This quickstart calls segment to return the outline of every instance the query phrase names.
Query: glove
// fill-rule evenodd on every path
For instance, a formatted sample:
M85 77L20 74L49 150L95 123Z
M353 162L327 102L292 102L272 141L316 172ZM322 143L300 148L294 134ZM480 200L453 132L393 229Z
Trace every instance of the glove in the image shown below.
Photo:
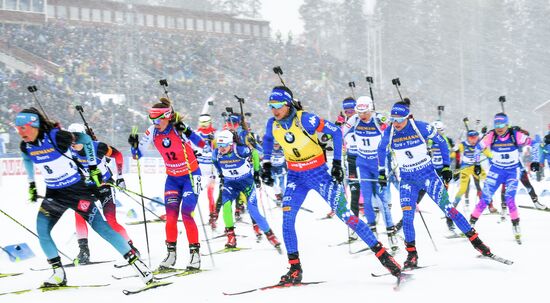
M387 186L387 179L385 170L379 170L378 182L381 188Z
M455 173L453 176L453 180L456 181L458 181L460 178L460 173Z
M444 182L444 183L448 184L452 179L453 178L453 174L448 165L445 165L442 170L441 173L442 178Z
M344 178L344 174L343 170L341 166L341 160L338 160L334 159L332 163L332 165L331 174L334 180L339 183L342 183Z
M130 134L128 138L128 142L132 148L133 149L137 149L137 148L139 144L139 139L137 134Z
M262 168L261 179L266 186L273 186L274 182L274 179L272 178L271 171L271 166L272 168L271 162L264 162Z
M481 166L479 164L475 164L474 167L474 173L477 177L478 176L481 174Z
M209 143L206 143L202 150L202 153L207 154L212 152L212 149Z
M37 192L36 186L35 182L29 182L29 191L28 189L29 197L29 201L33 202L37 202L38 197Z
M89 171L90 179L94 182L97 187L100 187L102 183L102 174L100 170L98 169L96 165L90 165L89 167Z
M123 189L127 189L126 188L125 180L121 177L116 180L116 186L117 186Z
M455 169L458 170L461 168L461 163L458 161L456 161L455 164Z
M530 166L531 171L534 172L538 172L540 169L540 164L537 162L532 162Z
M133 148L132 146L131 151L132 154L134 159L136 159L136 160L141 158L142 156L142 154L140 150L138 149L140 148Z
M259 171L254 171L253 178L254 176L254 182L257 188L258 186L258 189L261 185L260 171L259 173Z
M218 176L219 180L220 192L224 184L224 178L223 174L220 173ZM221 193L220 194L221 196Z
M251 133L249 133L246 138L247 144L253 147L256 146L257 143L255 138L253 134Z

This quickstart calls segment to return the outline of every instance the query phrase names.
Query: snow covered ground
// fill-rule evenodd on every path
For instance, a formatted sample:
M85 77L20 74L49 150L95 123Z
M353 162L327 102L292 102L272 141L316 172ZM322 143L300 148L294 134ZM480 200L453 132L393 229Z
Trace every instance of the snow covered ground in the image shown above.
M550 213L534 210L520 209L523 246L514 242L510 220L498 224L499 216L483 215L477 225L480 236L496 254L516 261L512 266L476 258L477 253L466 239L446 239L447 229L441 213L432 201L425 198L420 205L437 247L436 252L418 215L415 221L420 264L434 266L414 272L414 280L409 282L398 293L393 290L394 279L390 277L374 278L369 274L386 272L371 252L350 255L349 250L355 251L366 246L362 243L354 243L350 246L329 247L347 239L347 227L337 219L318 220L330 210L316 193L310 193L304 205L315 213L300 211L297 224L300 251L304 272L304 281L328 281L323 284L288 289L263 291L233 297L225 296L221 292L236 292L275 283L287 269L286 254L280 255L264 240L256 244L251 225L238 223L235 232L248 238L238 238L238 246L253 248L249 250L214 256L215 267L209 257L202 257L202 267L209 271L190 276L171 279L172 285L133 296L125 296L121 290L141 287L139 279L114 280L111 275L131 274L131 268L115 269L112 263L66 269L70 285L110 283L108 287L93 289L65 290L44 293L37 291L19 295L0 296L0 302L99 302L149 302L160 299L193 302L281 302L310 300L317 302L358 300L368 302L402 302L406 300L416 302L510 302L529 298L542 298L548 285L547 275L549 267L546 257L550 248ZM37 257L17 263L10 262L6 254L0 251L0 272L24 272L22 276L0 278L0 292L5 292L36 287L50 275L50 271L31 271L30 268L39 268L48 266L36 238L0 213L0 245L4 246L25 242L32 248ZM38 205L27 202L27 182L24 176L2 178L0 208L34 231ZM74 214L68 211L54 229L53 236L59 249L70 256L77 256L78 247L74 233ZM151 263L155 268L165 255L164 224L148 224L151 256ZM90 247L93 260L116 260L118 264L124 261L113 248L96 234L90 230ZM122 203L117 212L120 223L141 219L141 206L119 192L118 198ZM276 234L282 241L281 212L264 194L262 199L268 220ZM164 175L143 175L144 195L151 197L162 196ZM124 225L144 257L147 252L143 225ZM184 267L189 259L185 234L180 234L178 246L178 266ZM139 191L136 175L126 175L128 189ZM216 250L224 248L225 238L210 241L211 249ZM396 222L401 216L395 192L392 211ZM527 194L518 194L517 199L519 205L532 205ZM200 204L205 223L208 215L205 196L201 196ZM549 188L549 181L534 183L538 193ZM396 257L401 264L406 257L403 247ZM130 209L135 210L139 218L130 218L126 215ZM549 196L541 197L543 203L550 204ZM208 252L206 242L202 241L202 252ZM216 236L223 230L221 218ZM44 194L43 185L39 182L39 194ZM380 235L380 240L387 244L386 235ZM199 227L201 239L206 239L203 230ZM156 212L161 215L164 211L157 206ZM380 221L379 231L386 227ZM251 222L247 213L244 221ZM213 236L207 226L208 237ZM146 201L148 208L154 206Z

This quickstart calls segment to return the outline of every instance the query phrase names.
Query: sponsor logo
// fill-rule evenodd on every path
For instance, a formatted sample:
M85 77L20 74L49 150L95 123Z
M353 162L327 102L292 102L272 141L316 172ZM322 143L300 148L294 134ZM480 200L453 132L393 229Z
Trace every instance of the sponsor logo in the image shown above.
M317 125L316 124L317 119L316 118L315 116L311 116L308 121L309 121L309 123L313 126Z
M91 204L91 202L86 200L79 200L77 207L78 210L84 212L88 212L88 210Z
M402 211L408 211L412 210L412 207L410 206L404 206L403 208L402 206Z
M289 206L284 206L282 210L283 210L283 212L291 211L291 207Z
M287 132L286 134L285 132L284 138L287 143L293 143L295 141L295 137L293 133L289 132Z
M168 138L163 138L162 141L162 146L166 148L169 148L171 145L171 140Z

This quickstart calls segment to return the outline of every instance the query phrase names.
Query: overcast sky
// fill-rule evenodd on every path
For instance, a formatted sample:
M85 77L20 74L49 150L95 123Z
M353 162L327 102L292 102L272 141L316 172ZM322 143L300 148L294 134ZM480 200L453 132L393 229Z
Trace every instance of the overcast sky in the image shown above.
M262 13L263 18L270 22L273 35L279 30L282 34L284 38L290 30L294 34L292 35L297 36L303 32L303 24L299 14L299 8L303 2L303 0L263 0Z

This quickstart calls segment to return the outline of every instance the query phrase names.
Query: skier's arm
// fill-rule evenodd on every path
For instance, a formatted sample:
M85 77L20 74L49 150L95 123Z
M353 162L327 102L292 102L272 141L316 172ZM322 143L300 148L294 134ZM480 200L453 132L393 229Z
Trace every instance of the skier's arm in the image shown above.
M382 135L381 140L379 144L377 152L378 156L378 170L385 170L386 164L386 154L388 151L390 132L392 127L387 127L384 131Z
M35 175L34 166L32 161L30 157L27 153L24 146L26 143L22 141L21 142L20 149L24 167L27 174L28 183L29 182L34 182L35 180Z
M266 128L265 133L263 137L263 141L262 146L264 154L264 162L270 162L271 157L272 153L274 138L272 132L273 118L268 119L268 120L266 124Z
M97 157L93 144L93 142L90 136L86 134L82 133L73 133L75 136L75 143L78 144L83 144L83 148L85 152L87 160L88 165L90 166L94 166L98 164L97 161ZM59 131L60 134L63 131Z
M304 112L301 118L301 122L304 128L309 135L315 134L315 132L320 132L332 136L334 152L333 157L334 160L341 160L342 152L342 133L338 126L327 120L321 118L314 114L310 113Z
M446 140L438 133L434 127L427 123L417 121L416 123L422 136L427 140L431 139L434 143L438 144L443 160L443 166L450 166L450 151L449 146Z

